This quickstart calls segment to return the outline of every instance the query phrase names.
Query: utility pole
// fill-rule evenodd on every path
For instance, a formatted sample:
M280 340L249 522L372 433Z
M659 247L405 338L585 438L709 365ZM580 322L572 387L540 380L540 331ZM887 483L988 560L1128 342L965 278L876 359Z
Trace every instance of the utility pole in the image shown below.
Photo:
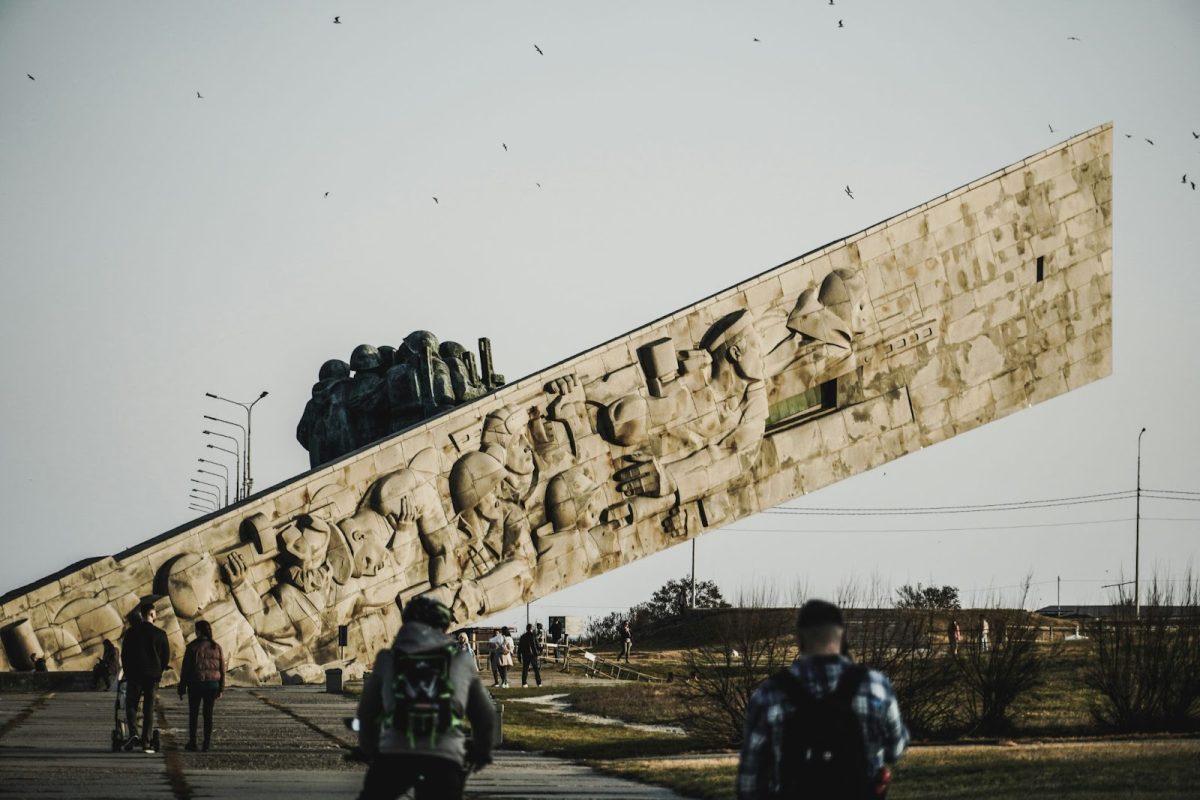
M691 569L691 601L690 605L693 610L696 608L696 593L695 564L696 539L692 538Z
M1057 584L1056 607L1056 615L1061 617L1061 576L1057 576L1056 580Z
M1135 510L1135 573L1134 584L1135 618L1140 618L1140 459L1140 448L1142 435L1147 431L1144 426L1138 435L1137 446L1137 476Z

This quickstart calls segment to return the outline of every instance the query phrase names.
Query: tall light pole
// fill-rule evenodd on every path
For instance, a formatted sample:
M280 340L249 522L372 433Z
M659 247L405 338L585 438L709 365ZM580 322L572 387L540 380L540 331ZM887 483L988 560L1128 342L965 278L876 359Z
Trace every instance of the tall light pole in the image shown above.
M227 448L222 447L212 444L206 444L206 448L217 450L235 456L235 475L236 499L240 501L243 497L242 490L241 474L242 460L239 440L232 436L225 434L204 429L203 434L231 440L234 444L235 449L231 451Z
M252 408L269 393L264 389L257 398L249 403L239 402L222 397L210 392L206 393L207 397L239 406L245 410L247 420L245 429L246 437L245 459L246 465L244 474L246 491L244 495L249 496L252 490L251 463L251 436Z
M211 492L199 489L193 488L189 496L192 501L205 501L213 504L214 511L219 509L219 497Z
M223 463L201 457L197 459L197 462L219 467L223 470L225 481L227 486L234 485L235 491L237 487L233 484L231 484L228 466Z
M1140 459L1140 451L1142 435L1147 431L1144 426L1139 433L1137 443L1137 476L1135 508L1135 577L1134 582L1135 590L1135 617L1140 618Z
M198 485L210 487L214 492L218 507L221 507L221 488L219 485L200 480L192 477L190 480Z
M224 506L229 506L228 487L228 477L207 469L199 468L198 467L197 472L215 477L223 481L224 502Z
M248 446L248 433L245 427L239 423L209 415L203 415L204 419L232 426L238 428L241 432L242 438L234 441L240 441L241 445L238 449L241 455L242 497L249 495L246 485L248 466L247 454Z

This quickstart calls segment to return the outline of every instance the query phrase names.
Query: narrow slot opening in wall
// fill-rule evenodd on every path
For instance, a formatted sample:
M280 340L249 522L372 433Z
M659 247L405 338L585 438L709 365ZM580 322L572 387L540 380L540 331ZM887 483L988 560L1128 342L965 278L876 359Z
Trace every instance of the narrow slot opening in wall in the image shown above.
M1043 281L1044 277L1044 256L1038 256L1036 260L1036 281L1039 282Z

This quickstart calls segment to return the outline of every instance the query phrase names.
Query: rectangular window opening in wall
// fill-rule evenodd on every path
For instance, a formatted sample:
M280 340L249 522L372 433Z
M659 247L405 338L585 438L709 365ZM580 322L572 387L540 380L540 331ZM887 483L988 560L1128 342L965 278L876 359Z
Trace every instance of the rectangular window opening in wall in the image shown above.
M1036 282L1042 282L1044 278L1044 256L1038 256L1036 260Z
M837 409L837 380L833 379L810 388L802 393L770 403L766 427L768 433L785 430L807 422Z

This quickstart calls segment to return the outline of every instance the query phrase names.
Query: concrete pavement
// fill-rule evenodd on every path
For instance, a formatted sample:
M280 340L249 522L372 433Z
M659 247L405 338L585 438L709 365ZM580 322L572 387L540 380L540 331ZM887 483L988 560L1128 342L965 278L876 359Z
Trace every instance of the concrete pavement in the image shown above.
M159 720L164 750L155 754L110 752L110 732L113 726L113 692L0 693L0 796L19 798L76 798L128 800L254 797L258 799L356 797L365 768L343 761L344 747L353 743L341 720L355 709L350 699L326 694L315 687L272 687L255 689L230 689L217 705L212 752L194 753L181 750L187 736L187 705L170 690L160 692ZM533 754L497 751L495 764L468 779L468 797L582 800L589 798L640 800L679 800L673 792L605 775L564 760Z

